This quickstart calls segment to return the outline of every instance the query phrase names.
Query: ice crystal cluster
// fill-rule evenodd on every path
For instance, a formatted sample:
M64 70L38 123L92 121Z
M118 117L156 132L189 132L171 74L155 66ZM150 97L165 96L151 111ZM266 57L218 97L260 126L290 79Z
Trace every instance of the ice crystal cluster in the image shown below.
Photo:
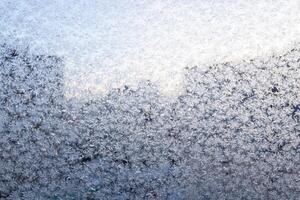
M300 194L300 48L296 46L284 55L233 63L226 63L188 68L185 68L184 92L172 101L161 97L156 86L149 81L140 82L139 87L133 88L129 85L111 91L101 98L65 98L63 61L55 56L39 55L30 54L27 48L15 47L2 44L0 50L0 199L183 199L298 199Z
M150 80L158 86L159 91L168 96L178 95L182 89L184 67L246 59L284 50L296 41L300 41L300 0L294 0L143 0L0 0L0 40L15 38L31 47L38 54L57 55L65 58L65 87L75 90L67 90L69 96L75 96L82 93L81 90L89 89L94 93L107 93L113 88L121 87L127 84L133 85L142 80Z

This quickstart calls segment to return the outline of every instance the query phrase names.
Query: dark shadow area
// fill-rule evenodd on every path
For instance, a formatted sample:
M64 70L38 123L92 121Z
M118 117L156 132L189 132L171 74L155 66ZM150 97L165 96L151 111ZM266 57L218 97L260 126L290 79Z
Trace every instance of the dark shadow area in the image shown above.
M28 55L26 49L15 49L2 44L0 54L0 198L5 199L297 199L300 195L300 68L300 48L295 48L281 56L275 56L262 60L256 59L235 64L227 63L186 69L185 90L175 101L167 102L161 98L155 86L149 82L142 82L136 90L128 86L114 90L104 97L85 101L77 99L64 99L62 61L54 56L44 56Z

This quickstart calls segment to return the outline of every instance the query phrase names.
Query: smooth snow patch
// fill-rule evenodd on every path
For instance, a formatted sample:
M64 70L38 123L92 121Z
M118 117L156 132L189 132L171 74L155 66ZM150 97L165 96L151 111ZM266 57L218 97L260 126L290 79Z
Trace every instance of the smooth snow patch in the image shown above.
M165 94L177 94L182 84L183 67L219 62L236 61L261 56L284 50L295 41L299 41L300 33L300 1L290 0L268 0L264 1L248 0L241 1L237 0L226 1L216 0L203 1L195 0L171 0L162 2L157 0L124 1L120 0L63 0L33 0L29 1L19 0L0 0L0 38L13 38L24 42L37 52L65 57L65 83L70 95L75 95L84 89L97 93L103 93L112 88L124 85L134 85L141 80L149 79L160 86L161 91Z

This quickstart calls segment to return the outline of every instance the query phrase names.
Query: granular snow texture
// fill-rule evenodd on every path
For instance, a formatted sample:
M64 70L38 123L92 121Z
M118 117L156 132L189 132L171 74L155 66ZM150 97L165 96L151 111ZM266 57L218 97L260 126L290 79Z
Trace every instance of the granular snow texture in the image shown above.
M262 60L256 59L235 64L227 63L185 69L185 84L183 94L171 101L160 96L156 87L150 82L141 82L135 90L128 86L111 91L101 98L69 99L64 97L64 80L62 60L54 56L34 55L27 53L28 49L13 48L3 44L0 49L0 199L22 199L297 199L300 195L300 48L295 48L281 56L275 56Z

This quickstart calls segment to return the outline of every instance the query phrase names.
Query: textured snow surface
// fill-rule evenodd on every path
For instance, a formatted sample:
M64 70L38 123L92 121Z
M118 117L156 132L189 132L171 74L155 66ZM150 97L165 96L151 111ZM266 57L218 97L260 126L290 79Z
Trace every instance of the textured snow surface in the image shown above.
M0 198L5 199L170 199L299 199L300 192L300 47L295 48L280 56L246 61L237 64L227 63L201 67L185 68L183 92L171 102L159 95L158 89L152 82L144 82L134 89L127 86L113 90L101 98L86 100L79 98L65 98L63 85L64 75L62 60L54 56L40 56L32 54L26 49L1 45L0 51Z
M16 38L25 43L30 45L32 50L39 54L63 56L65 61L65 86L69 89L65 91L68 96L77 96L82 94L82 90L89 90L96 94L108 92L112 88L127 84L135 86L142 80L149 80L157 85L160 92L167 95L178 94L182 91L184 67L201 66L201 64L215 63L252 58L273 52L282 52L291 44L296 41L300 41L300 0L226 0L170 0L166 1L154 0L53 0L0 0L0 37L8 40Z

